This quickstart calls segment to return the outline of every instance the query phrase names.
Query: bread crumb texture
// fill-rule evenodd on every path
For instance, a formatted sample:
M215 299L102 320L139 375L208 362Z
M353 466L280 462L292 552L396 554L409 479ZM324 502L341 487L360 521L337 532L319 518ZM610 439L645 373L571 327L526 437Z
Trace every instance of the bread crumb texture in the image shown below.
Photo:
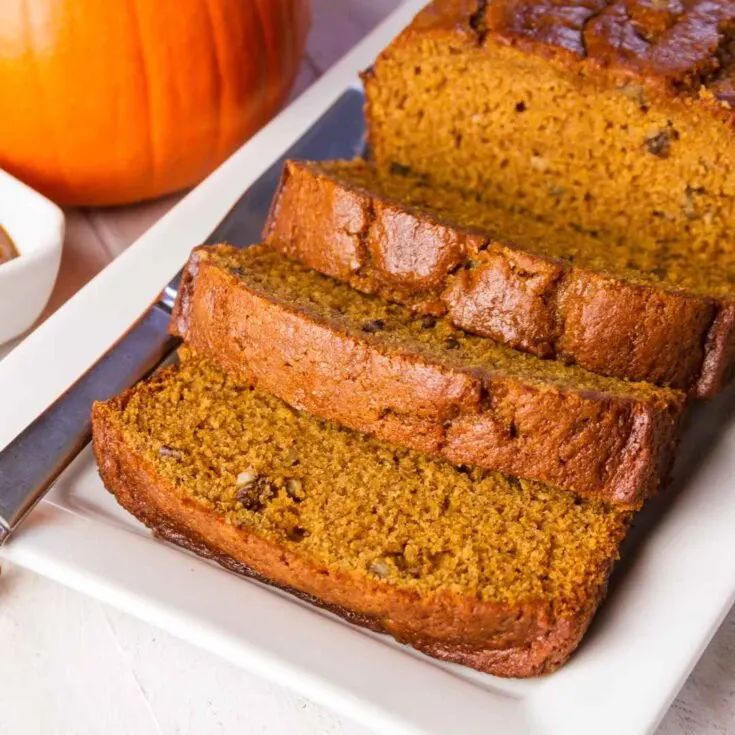
M270 396L230 378L184 347L182 364L164 370L147 383L130 392L114 414L126 443L178 492L222 517L224 522L292 548L323 565L424 593L449 592L509 604L542 599L559 615L570 614L598 596L629 522L630 514L545 485L472 469L456 468L444 462L384 444L294 410Z

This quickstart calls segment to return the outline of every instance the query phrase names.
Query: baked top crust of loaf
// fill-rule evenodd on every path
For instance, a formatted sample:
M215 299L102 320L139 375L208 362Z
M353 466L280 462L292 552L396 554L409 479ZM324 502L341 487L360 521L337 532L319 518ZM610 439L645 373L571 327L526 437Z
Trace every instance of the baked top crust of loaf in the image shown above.
M457 464L475 465L545 482L594 498L636 508L665 482L676 445L685 396L679 392L597 376L579 368L536 358L457 330L445 320L415 318L405 308L360 294L345 284L323 276L261 245L242 250L226 246L195 249L186 269L172 323L172 330L222 368L267 390L293 406L396 444L443 457Z
M701 293L687 292L688 279L696 264L690 260L677 280L664 281L645 271L614 270L615 263L626 262L601 235L593 238L570 230L559 232L524 215L502 212L423 185L420 180L398 175L385 177L364 161L330 162L287 161L264 233L266 244L327 275L349 282L353 287L411 307L416 313L447 315L457 326L542 357L561 359L600 374L680 388L698 397L710 397L728 382L735 369L735 284L731 285L732 297L718 297L715 283Z
M95 406L93 414L94 448L103 482L125 508L162 537L235 571L285 589L356 624L386 633L435 657L503 676L523 677L549 673L562 664L577 645L606 589L607 579L630 518L597 503L571 503L568 495L543 486L525 485L494 475L471 477L443 463L385 447L369 439L290 411L271 397L237 384L189 352L181 365L167 369L119 397ZM468 524L479 527L490 522L483 544L476 544L464 528ZM473 483L498 483L497 495L472 494ZM252 494L254 472L239 473L245 460L257 465L259 500ZM347 508L378 503L373 517ZM447 491L462 502L433 502ZM369 476L350 477L364 465Z
M533 53L549 54L578 66L580 61L637 76L649 83L664 86L675 94L688 96L702 104L708 105L720 115L732 117L731 104L735 106L735 54L731 48L735 36L735 4L729 0L666 0L659 2L636 0L435 0L419 13L413 22L394 43L399 45L414 35L452 34L457 41L475 45L484 43L488 37L527 49Z

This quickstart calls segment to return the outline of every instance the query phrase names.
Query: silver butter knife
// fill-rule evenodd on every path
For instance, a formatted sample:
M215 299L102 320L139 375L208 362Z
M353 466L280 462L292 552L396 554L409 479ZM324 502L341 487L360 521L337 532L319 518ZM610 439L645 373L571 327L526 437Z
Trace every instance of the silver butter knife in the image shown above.
M64 470L92 438L90 414L93 402L114 396L146 377L176 348L178 341L168 334L169 321L181 277L180 272L166 287L158 300L112 348L0 453L0 546L6 541ZM283 163L288 158L316 159L351 158L362 153L364 148L363 96L357 89L350 89L343 94L307 132L248 189L205 241L210 244L221 242L246 245L258 242L280 175Z

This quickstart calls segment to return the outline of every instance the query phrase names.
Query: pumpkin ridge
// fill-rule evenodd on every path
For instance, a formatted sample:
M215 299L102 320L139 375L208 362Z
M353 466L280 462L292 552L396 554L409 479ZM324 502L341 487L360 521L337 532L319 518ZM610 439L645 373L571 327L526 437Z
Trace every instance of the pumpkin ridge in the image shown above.
M213 15L209 0L203 0L206 15L209 26L209 31L211 36L212 54L215 62L216 74L213 76L216 81L216 86L215 95L217 100L216 119L217 121L215 134L212 137L214 141L214 153L211 160L218 162L224 158L223 153L222 137L223 131L223 113L222 96L225 90L225 82L223 74L222 65L219 49L219 40Z
M158 168L156 158L156 145L153 136L155 128L155 120L152 105L148 66L140 18L136 0L131 0L131 14L133 21L132 25L135 29L137 43L133 44L138 50L138 56L142 73L143 96L142 100L145 104L145 116L148 121L145 137L146 147L148 154L149 164L147 168L147 183L143 187L153 192L156 188Z

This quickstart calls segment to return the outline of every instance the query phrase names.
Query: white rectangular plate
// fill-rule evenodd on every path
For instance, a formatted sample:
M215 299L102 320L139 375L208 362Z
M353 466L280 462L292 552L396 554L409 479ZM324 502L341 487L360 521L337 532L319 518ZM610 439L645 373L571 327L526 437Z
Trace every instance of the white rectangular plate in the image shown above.
M382 732L473 733L488 732L635 735L653 730L735 598L735 426L729 418L735 397L733 390L697 416L696 430L686 434L680 459L676 492L664 494L641 517L614 581L612 593L579 652L562 671L538 681L506 681L435 662L384 637L369 634L257 583L245 581L215 566L158 541L118 507L100 484L90 450L82 453L3 553L12 560L103 600L290 687ZM5 445L67 387L133 323L247 187L320 117L413 15L423 1L411 0L330 72L187 197L143 237L0 363L0 448Z

